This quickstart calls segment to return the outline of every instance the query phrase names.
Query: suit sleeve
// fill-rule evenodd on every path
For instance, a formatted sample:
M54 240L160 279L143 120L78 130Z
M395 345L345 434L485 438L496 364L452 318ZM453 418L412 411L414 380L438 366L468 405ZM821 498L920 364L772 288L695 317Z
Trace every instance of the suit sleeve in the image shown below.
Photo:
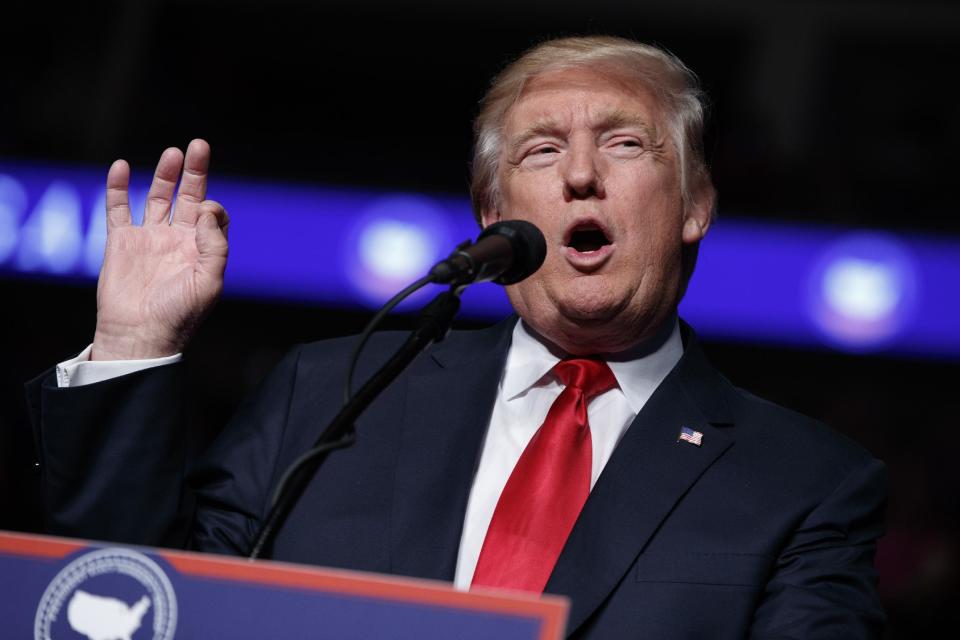
M178 520L185 505L181 485L187 463L185 403L179 365L169 365L75 388L58 388L52 369L26 386L41 473L44 527L47 532L58 535L150 545L174 546L184 535L184 523Z
M299 354L296 349L289 354L235 415L210 453L195 463L192 456L191 413L180 364L167 365L76 388L59 388L52 370L27 384L27 396L41 471L45 531L57 535L136 544L243 554L264 508L284 430Z
M883 533L883 517L886 495L886 470L881 462L872 459L848 475L805 519L796 530L778 559L774 572L765 589L754 618L750 637L760 639L839 639L881 638L885 618L877 593L877 575L873 565L877 540Z

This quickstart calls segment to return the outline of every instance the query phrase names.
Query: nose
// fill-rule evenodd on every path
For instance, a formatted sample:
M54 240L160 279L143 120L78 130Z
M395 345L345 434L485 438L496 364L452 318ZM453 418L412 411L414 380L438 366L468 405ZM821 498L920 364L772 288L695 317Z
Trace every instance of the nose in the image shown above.
M605 195L599 155L592 141L579 141L569 147L563 161L562 171L564 196L565 201L570 201L594 197L602 199Z

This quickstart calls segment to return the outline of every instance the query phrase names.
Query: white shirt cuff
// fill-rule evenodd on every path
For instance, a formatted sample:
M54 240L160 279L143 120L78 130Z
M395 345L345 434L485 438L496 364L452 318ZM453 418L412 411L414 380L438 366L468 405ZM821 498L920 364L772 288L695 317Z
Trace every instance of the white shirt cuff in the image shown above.
M180 353L164 357L148 359L101 361L89 361L92 344L74 358L59 363L56 367L57 384L59 388L77 387L103 381L155 367L174 363L180 361L182 357Z

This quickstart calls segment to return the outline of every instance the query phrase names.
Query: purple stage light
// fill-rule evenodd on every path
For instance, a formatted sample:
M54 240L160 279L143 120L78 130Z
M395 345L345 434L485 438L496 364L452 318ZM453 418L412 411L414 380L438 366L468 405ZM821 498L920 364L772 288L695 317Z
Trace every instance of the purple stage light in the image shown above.
M698 266L679 311L705 337L802 346L823 346L850 351L897 353L960 358L960 303L954 294L960 277L960 239L851 230L811 225L749 222L724 215L701 245ZM312 301L330 306L376 308L448 254L459 242L476 238L479 231L466 198L259 182L215 177L210 186L210 197L224 203L231 213L231 254L224 295L263 299ZM105 238L103 183L106 171L0 162L0 275L94 280L99 271ZM487 283L469 287L463 295L463 316L492 321L512 312L502 287ZM139 223L150 176L137 171L132 178L131 207ZM441 289L431 285L400 308L415 309Z

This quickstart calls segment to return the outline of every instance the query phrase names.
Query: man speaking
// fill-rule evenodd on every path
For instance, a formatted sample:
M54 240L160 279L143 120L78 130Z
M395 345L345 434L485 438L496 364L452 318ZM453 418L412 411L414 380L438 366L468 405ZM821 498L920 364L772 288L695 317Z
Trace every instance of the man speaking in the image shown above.
M577 638L879 638L883 621L872 563L876 540L882 532L884 466L828 427L737 390L708 364L691 329L677 318L677 309L712 217L715 196L702 151L703 106L695 77L677 58L656 48L615 37L550 40L530 50L495 78L476 121L472 197L480 225L519 218L536 224L546 236L547 258L536 274L506 289L517 316L486 330L453 333L412 365L358 420L356 445L328 457L271 545L275 559L451 581L461 588L501 588L570 596L569 634ZM196 463L189 454L185 394L176 360L221 289L227 254L227 216L221 205L204 199L210 147L194 140L184 154L168 148L159 161L142 226L132 226L127 196L129 167L118 160L107 177L108 244L99 284L97 328L92 347L28 386L43 473L45 509L51 533L240 554L248 552L282 472L308 448L339 408L339 396L354 338L296 347L245 403L212 447ZM378 334L359 365L367 376L401 343L403 335Z

